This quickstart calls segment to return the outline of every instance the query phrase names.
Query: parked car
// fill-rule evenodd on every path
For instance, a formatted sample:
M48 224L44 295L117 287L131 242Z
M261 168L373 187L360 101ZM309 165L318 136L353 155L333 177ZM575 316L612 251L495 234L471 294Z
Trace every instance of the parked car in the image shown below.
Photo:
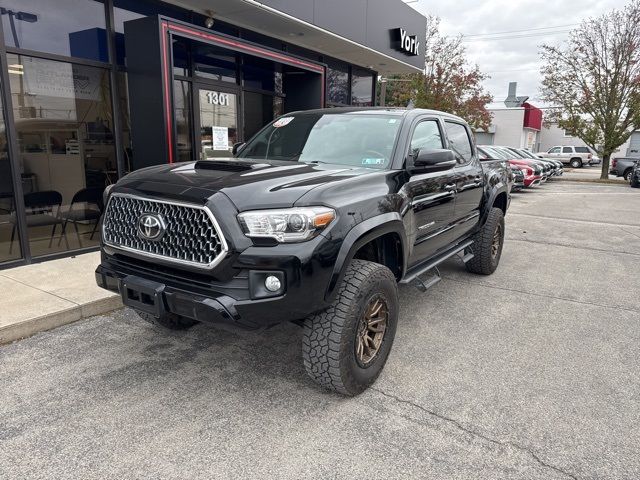
M540 185L543 179L543 171L540 162L513 159L508 159L508 156L504 153L494 149L489 146L479 146L478 150L481 160L486 161L498 160L499 159L508 161L510 165L520 168L522 170L524 177L524 187L529 188Z
M206 160L149 167L125 176L106 192L106 207L102 229L101 263L95 273L99 287L119 292L124 304L136 309L143 318L171 329L185 329L199 322L217 323L255 329L293 320L303 326L302 355L307 374L320 385L347 395L356 395L372 384L381 372L392 347L400 308L396 283L412 283L425 290L440 279L435 266L458 254L470 272L489 275L498 267L504 241L504 217L509 206L508 165L505 161L480 162L469 125L456 116L429 110L343 108L289 113L268 124L244 145L234 146L235 158ZM428 281L419 277L433 271Z
M507 148L515 153L521 156L518 158L531 159L541 161L551 164L552 168L552 176L563 176L563 165L561 161L550 159L544 159L524 149L518 149L510 147L505 147Z
M511 190L513 192L519 191L525 188L525 174L523 170L520 166L514 165L510 165L511 170L513 177L513 182Z
M561 161L564 164L568 164L573 168L580 168L590 163L592 159L592 154L587 147L561 146L554 146L545 153L539 153L538 155L543 158L548 158Z
M628 181L631 173L633 169L634 165L640 158L624 157L620 158L612 159L609 172L610 175L615 175L618 177L622 177Z
M635 162L633 169L630 174L629 176L629 180L631 187L636 188L640 188L640 160L639 160Z

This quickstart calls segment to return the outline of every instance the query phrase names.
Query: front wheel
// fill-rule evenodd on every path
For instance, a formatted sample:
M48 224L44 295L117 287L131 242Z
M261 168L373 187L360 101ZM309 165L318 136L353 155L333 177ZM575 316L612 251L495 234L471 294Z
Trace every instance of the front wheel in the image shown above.
M630 181L631 173L632 173L632 169L628 169L624 172L623 177L625 181Z
M505 228L503 211L499 208L492 207L490 211L487 220L478 232L473 236L473 243L471 247L474 257L466 263L467 270L472 273L488 275L492 274L497 268L500 260L504 242Z
M575 159L571 159L570 164L572 168L581 168L583 165L583 163L581 159L579 158L573 158Z
M337 295L329 308L305 320L302 350L304 365L309 376L319 385L342 394L352 396L359 394L375 382L387 361L395 335L399 309L399 304L396 280L392 272L385 266L368 261L352 260L347 269Z

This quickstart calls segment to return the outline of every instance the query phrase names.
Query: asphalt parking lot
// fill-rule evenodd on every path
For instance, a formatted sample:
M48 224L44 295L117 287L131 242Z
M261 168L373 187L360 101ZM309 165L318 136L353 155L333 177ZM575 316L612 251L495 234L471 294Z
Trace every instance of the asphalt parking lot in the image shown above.
M491 277L471 276L454 260L441 270L445 279L425 294L409 287L401 289L401 318L390 361L373 389L349 400L320 390L305 376L300 357L301 330L289 323L262 333L239 334L198 326L184 334L155 329L127 310L86 320L0 348L0 479L118 478L334 478L539 479L590 478L632 479L640 476L640 192L626 187L549 181L536 190L515 194L507 220L507 240L499 270Z

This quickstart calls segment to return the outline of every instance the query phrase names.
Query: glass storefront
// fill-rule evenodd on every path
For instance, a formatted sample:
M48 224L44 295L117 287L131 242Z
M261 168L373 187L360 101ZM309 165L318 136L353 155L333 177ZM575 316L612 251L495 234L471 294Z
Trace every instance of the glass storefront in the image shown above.
M95 247L100 243L99 221L103 209L102 196L105 187L133 169L133 137L125 53L124 22L149 16L161 15L202 27L205 18L202 14L155 0L0 0L1 14L8 80L0 99L0 265L13 260L25 260ZM298 83L308 77L308 72L270 60L193 40L175 36L172 51L173 88L172 95L176 161L230 156L233 144L248 139L276 117L298 106L300 95L294 100ZM372 105L373 73L279 40L215 20L213 31L327 64L326 105ZM5 109L11 119L10 144L4 116ZM111 53L107 47L111 27L115 47ZM109 23L105 4L113 9L113 24Z
M108 62L108 54L106 46L106 28L104 2L92 0L57 0L53 1L33 0L2 0L2 22L5 46L100 61Z
M18 163L22 178L28 240L32 255L37 256L98 245L100 240L98 225L102 209L102 194L105 186L117 180L117 175L111 106L111 96L108 71L104 69L13 54L8 54L9 74L14 121L18 142Z
M15 207L16 207L13 182L13 172L9 158L9 153L7 133L3 112L2 97L0 97L0 263L21 258L22 257Z

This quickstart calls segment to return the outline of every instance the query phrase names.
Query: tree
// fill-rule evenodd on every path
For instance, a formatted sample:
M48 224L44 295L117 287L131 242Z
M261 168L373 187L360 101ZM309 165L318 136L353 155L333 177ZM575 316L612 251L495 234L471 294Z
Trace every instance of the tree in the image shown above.
M425 73L390 77L387 86L386 105L405 106L411 101L417 108L429 108L452 113L464 118L475 128L487 129L491 122L491 114L484 106L492 102L493 97L482 88L482 81L489 77L480 72L479 67L469 65L461 36L449 37L439 34L440 18L430 15L427 19L426 39L424 44L425 54Z
M567 41L561 46L542 45L542 99L558 108L548 110L547 119L558 123L559 127L570 131L602 156L602 166L601 179L607 179L611 154L627 141L634 129L640 128L640 0L635 0L621 10L614 10L601 16L584 20L579 27L571 32Z

